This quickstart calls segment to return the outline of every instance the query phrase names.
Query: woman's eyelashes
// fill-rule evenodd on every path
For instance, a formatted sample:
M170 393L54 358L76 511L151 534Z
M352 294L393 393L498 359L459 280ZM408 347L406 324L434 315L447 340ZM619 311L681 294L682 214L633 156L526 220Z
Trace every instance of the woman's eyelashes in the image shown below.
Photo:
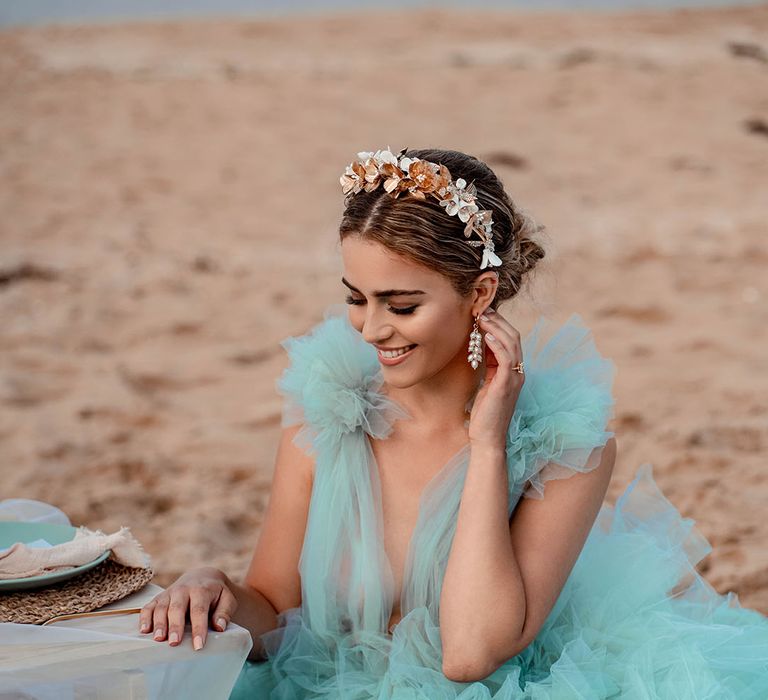
M419 305L411 305L413 306L401 308L389 306L388 310L395 314L404 315L413 313L418 306ZM365 300L355 299L351 296L346 296L346 303L352 305L361 305L365 304Z

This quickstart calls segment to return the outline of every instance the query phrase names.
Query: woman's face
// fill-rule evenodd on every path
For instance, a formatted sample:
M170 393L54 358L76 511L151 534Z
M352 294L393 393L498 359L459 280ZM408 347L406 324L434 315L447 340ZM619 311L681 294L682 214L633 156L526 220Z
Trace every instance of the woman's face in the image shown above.
M392 386L404 388L431 377L453 363L466 365L468 337L472 324L472 297L462 298L443 275L395 254L378 243L349 236L342 240L343 275L351 325L362 334L365 341L377 347L379 360L385 381ZM382 350L399 350L404 348L409 350L402 358L388 359Z

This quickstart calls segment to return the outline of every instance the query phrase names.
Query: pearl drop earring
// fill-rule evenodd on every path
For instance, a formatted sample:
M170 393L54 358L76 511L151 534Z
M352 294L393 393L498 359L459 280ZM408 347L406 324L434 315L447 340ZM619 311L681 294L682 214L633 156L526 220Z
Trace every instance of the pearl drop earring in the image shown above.
M475 371L483 359L482 346L482 336L478 326L479 314L475 319L472 332L470 334L468 353L468 361Z

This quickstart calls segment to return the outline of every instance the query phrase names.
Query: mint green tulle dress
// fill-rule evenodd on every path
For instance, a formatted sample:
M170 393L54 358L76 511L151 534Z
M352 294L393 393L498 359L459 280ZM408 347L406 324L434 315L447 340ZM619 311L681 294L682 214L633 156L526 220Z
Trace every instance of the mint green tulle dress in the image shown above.
M278 628L261 635L269 660L245 663L230 697L234 699L299 700L303 698L429 700L598 699L768 700L768 617L740 605L736 594L719 595L694 568L712 549L691 520L683 517L655 485L650 464L642 465L615 505L603 504L575 566L535 641L484 679L466 683L451 681L442 673L439 610L441 584L448 559L469 458L468 446L453 456L425 487L406 561L400 601L401 621L386 629L393 607L393 575L384 547L379 475L368 438L386 439L395 421L410 419L405 410L379 392L384 383L375 351L349 323L342 305L333 305L310 333L282 341L291 362L277 383L285 398L283 425L302 424L294 441L315 457L315 477L305 538L299 564L302 583L302 606L280 612ZM523 340L526 376L507 435L510 517L521 498L543 498L547 481L590 470L599 464L601 449L613 434L605 428L613 412L612 384L616 367L597 352L591 332L576 313L557 329L543 317Z

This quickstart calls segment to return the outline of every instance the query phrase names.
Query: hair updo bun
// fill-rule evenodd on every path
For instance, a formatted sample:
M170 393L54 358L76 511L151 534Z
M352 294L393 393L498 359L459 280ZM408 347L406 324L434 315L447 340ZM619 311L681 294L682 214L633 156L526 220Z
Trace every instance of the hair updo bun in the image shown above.
M445 275L461 296L469 296L479 274L491 269L498 274L498 286L492 307L497 308L499 304L517 295L526 276L545 255L544 248L533 238L546 227L538 224L512 201L496 174L482 161L459 151L436 149L407 150L406 156L445 165L454 181L461 178L477 187L477 203L480 209L492 209L494 252L503 260L502 266L479 270L483 248L468 245L464 232L465 224L456 216L449 216L436 200L429 198L423 200L404 194L396 198L380 187L370 192L363 191L347 195L339 231L341 240L350 235L377 242L393 252Z

